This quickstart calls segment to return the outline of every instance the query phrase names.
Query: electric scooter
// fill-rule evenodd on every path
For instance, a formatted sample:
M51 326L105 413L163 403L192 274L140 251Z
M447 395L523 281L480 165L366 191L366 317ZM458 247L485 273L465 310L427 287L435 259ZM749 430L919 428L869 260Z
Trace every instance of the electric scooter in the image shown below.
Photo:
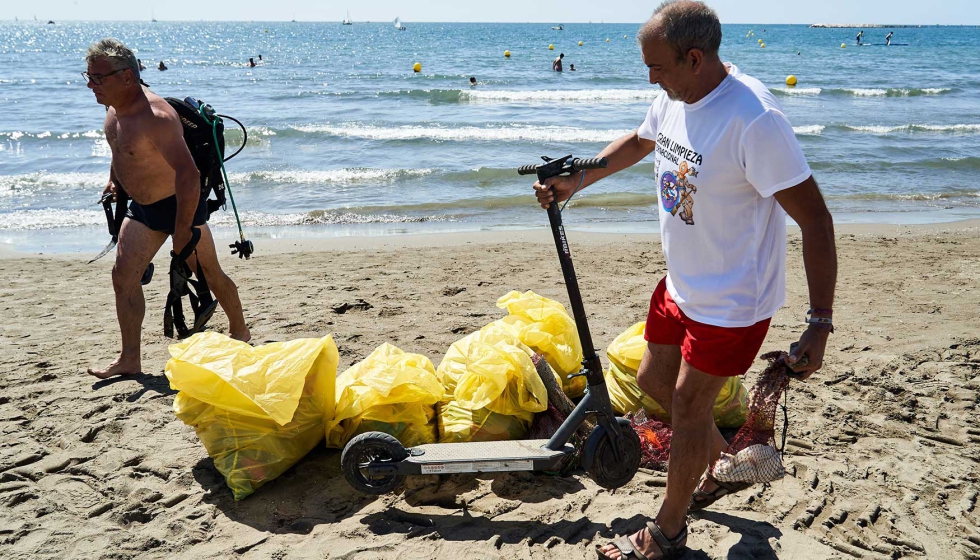
M406 475L423 474L506 472L523 471L552 471L577 450L568 441L588 419L596 423L582 448L581 465L597 484L608 489L620 488L633 478L639 467L641 451L640 439L628 419L615 416L604 380L602 366L593 344L557 201L550 205L547 211L584 356L582 370L568 377L585 376L588 383L584 396L550 439L431 444L405 448L394 436L381 432L367 432L352 438L344 448L341 458L342 473L353 488L364 493L378 495L390 492L402 483ZM606 158L578 159L566 156L558 159L543 157L544 163L519 167L518 173L522 175L536 174L541 185L547 179L588 169L606 168Z

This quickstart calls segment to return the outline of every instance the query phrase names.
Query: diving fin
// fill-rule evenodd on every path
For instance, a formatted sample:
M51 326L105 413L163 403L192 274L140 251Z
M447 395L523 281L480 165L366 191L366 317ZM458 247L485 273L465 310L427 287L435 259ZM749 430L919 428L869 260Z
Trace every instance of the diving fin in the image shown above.
M144 286L149 284L152 279L154 270L154 266L152 262L148 264L148 265L143 274L141 278L140 284Z

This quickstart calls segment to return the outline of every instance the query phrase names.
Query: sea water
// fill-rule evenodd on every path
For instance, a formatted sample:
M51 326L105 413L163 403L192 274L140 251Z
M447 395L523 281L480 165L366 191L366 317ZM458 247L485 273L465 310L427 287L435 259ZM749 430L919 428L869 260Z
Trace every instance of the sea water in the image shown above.
M198 98L247 125L248 145L226 168L245 229L251 238L362 235L546 227L546 215L535 205L530 178L517 176L515 169L544 155L589 157L640 124L650 103L663 92L648 83L635 37L639 24L569 24L560 32L545 24L407 23L403 32L386 23L115 22L0 22L0 240L25 250L94 251L107 242L104 213L96 203L108 179L110 152L101 129L104 113L81 77L87 45L104 37L116 37L132 48L147 67L142 76L159 95ZM721 57L761 80L775 93L791 122L837 222L938 223L980 216L980 151L980 28L932 27L894 29L893 41L907 46L883 46L886 29L867 29L862 48L854 43L855 29L813 29L800 25L725 25ZM633 232L657 231L656 184L650 159L588 188L573 200L564 218L571 228ZM231 207L211 218L221 237L237 234ZM243 137L228 120L228 151L240 147ZM551 72L551 60L564 52L565 73ZM783 83L790 73L800 80L795 88ZM162 59L169 70L155 69Z

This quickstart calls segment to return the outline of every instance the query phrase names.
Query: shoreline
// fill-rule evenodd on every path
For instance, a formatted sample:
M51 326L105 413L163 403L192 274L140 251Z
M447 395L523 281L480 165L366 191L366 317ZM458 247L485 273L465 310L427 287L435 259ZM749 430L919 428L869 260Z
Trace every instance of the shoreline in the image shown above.
M522 243L554 243L548 227L518 229L412 233L408 232L374 235L357 235L325 237L266 238L249 236L258 247L257 256L301 253L370 251L392 251L402 249L441 248L475 245ZM843 235L925 235L966 231L980 228L980 218L972 218L957 221L923 224L846 223L834 225L838 237ZM565 225L572 244L585 246L628 241L659 242L659 232L608 232L594 231L590 228ZM75 261L87 261L95 255L82 251L22 251L7 243L0 243L0 260L42 258ZM226 241L223 230L216 234L219 256L225 262L230 256L223 253L221 244ZM787 227L788 236L798 235L799 227L790 222ZM101 260L112 263L108 255ZM160 252L167 253L165 244Z

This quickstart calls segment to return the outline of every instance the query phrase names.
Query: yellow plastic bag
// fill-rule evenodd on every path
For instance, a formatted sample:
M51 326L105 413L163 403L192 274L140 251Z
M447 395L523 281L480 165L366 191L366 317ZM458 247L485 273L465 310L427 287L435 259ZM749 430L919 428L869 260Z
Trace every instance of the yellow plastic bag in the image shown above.
M583 396L587 381L584 375L568 380L566 375L580 371L583 354L575 323L562 304L539 295L530 290L523 293L513 291L498 299L496 306L509 312L508 316L495 322L512 328L520 340L535 352L544 355L558 377L564 392L571 398Z
M445 391L429 359L418 354L407 353L385 342L370 355L341 374L337 379L337 395L335 416L325 424L327 447L341 448L355 435L369 431L383 431L397 437L405 447L436 442L435 412L434 405L444 397Z
M464 408L475 411L485 408L489 411L508 416L516 416L529 424L534 414L547 409L547 390L538 375L531 359L533 351L521 342L509 327L494 322L482 329L465 337L451 346L439 367L438 374L458 405Z
M477 442L511 440L525 439L528 431L528 425L522 418L494 413L487 409L473 410L466 409L454 401L440 402L438 406L439 422L439 443Z
M611 366L604 374L612 405L619 414L634 413L642 407L650 417L669 422L669 417L663 407L639 388L636 381L636 373L647 345L643 335L645 323L641 322L634 325L618 336L606 351ZM716 425L725 428L739 427L745 422L747 409L747 392L739 377L730 377L721 389L713 407L713 413Z
M338 361L337 349L330 335L319 339L302 339L254 347L214 332L203 332L169 347L171 357L164 370L172 388L179 391L174 402L174 412L181 421L193 427L237 500L243 499L265 483L279 476L317 445L322 438L324 418L332 417L334 408L334 383Z

